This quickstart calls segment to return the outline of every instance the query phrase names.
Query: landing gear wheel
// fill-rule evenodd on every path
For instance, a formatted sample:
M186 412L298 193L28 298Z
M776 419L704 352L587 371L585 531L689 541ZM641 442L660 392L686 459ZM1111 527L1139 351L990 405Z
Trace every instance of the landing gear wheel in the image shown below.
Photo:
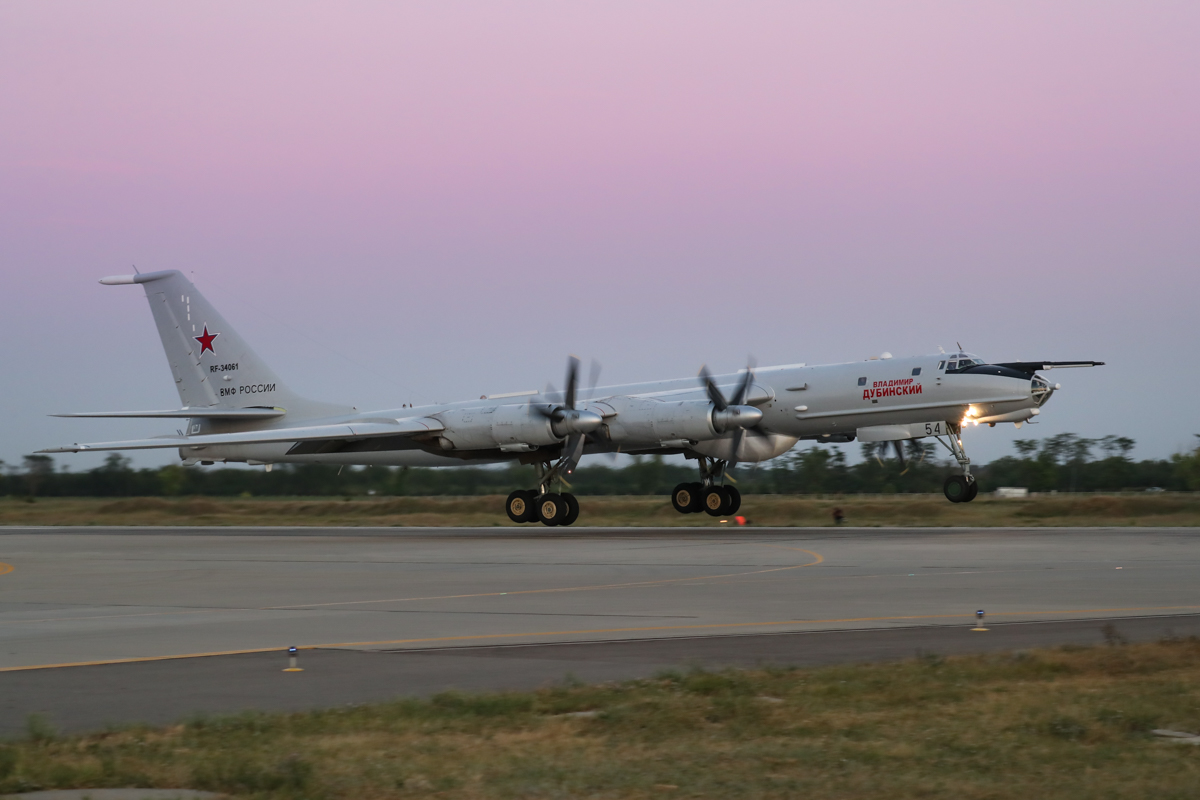
M969 484L969 490L962 502L970 502L975 499L979 492L978 482L973 480Z
M729 496L730 500L730 504L725 515L733 515L740 509L741 501L740 491L736 488L732 486L724 486L725 490Z
M960 503L968 500L970 491L969 486L964 476L960 475L951 475L946 479L943 489L945 495L948 500L953 503Z
M536 517L536 511L527 491L522 489L511 492L506 501L505 509L508 516L514 523L523 523L533 521Z
M687 483L681 483L675 487L672 493L671 498L672 505L677 512L684 514L691 513L696 510L700 499L696 491L695 484Z
M689 508L689 513L700 513L703 509L703 497L706 487L701 482L695 482L687 484L692 498L692 502Z
M710 486L703 492L702 501L703 510L711 516L721 516L725 515L730 504L730 498L724 487L718 486Z
M524 521L528 523L537 523L539 520L537 509L537 500L540 495L540 491L531 489L529 490L523 490L526 501L526 512Z
M564 518L560 524L564 526L570 526L578 519L580 511L579 503L574 495L570 493L563 493L561 495L567 506L567 512Z
M547 526L556 526L561 524L567 515L569 507L561 495L554 493L548 493L543 495L536 500L536 507L539 520Z

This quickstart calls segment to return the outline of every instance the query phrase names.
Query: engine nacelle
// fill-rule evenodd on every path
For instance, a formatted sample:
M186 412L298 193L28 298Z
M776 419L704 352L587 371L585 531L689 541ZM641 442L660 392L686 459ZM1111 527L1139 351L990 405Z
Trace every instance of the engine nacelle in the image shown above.
M609 423L609 432L612 441L641 443L684 440L699 441L711 439L719 435L712 422L712 404L706 400L664 400L641 398L617 397L605 400L603 404L612 408L616 415Z
M735 454L733 450L733 436L727 436L716 440L699 443L692 448L702 454L710 457L727 461L748 462L758 462L774 458L786 452L796 444L798 439L794 437L775 434L764 435L747 432L742 438L741 444Z
M514 404L490 407L449 411L434 415L446 426L441 435L443 449L466 450L492 449L500 447L522 444L541 446L555 444L562 440L552 429L552 420L527 404Z

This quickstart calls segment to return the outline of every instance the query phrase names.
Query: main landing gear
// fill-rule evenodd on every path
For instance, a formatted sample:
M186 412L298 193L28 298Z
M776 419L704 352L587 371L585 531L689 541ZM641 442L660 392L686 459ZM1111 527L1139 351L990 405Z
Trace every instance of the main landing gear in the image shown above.
M970 502L978 495L978 484L970 472L970 460L966 454L961 441L961 424L948 422L947 427L950 433L947 437L938 436L934 437L953 455L962 469L962 475L950 475L944 483L943 492L949 501L955 503Z
M538 465L539 471L539 488L535 490L515 490L506 499L505 509L508 516L514 523L540 522L547 526L570 526L577 520L580 512L580 506L575 496L568 492L557 493L549 491L554 481L559 480L561 463L552 468L548 463Z
M740 492L734 486L718 485L716 481L725 479L726 462L708 459L702 455L699 459L702 482L682 483L676 486L671 495L672 506L680 513L698 513L702 511L712 516L728 516L734 514L740 508L741 500Z
M506 502L506 511L509 518L516 523L541 522L547 526L570 525L576 521L579 515L579 503L573 494L567 492L559 493L546 492L541 494L536 490L516 490L509 495Z

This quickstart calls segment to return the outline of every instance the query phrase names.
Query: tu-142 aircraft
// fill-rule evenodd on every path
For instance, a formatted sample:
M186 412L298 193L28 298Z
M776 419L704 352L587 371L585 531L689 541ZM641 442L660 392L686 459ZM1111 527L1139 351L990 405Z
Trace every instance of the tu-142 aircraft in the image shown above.
M537 488L516 490L506 499L506 514L514 521L568 526L578 519L579 505L572 493L555 491L585 455L598 453L681 454L698 464L700 481L678 485L671 495L674 508L681 513L734 514L742 502L726 471L739 462L760 462L783 454L801 440L832 442L891 442L903 462L902 441L934 437L952 454L961 469L946 479L943 493L952 502L970 502L978 491L960 435L963 425L1011 422L1018 426L1036 416L1058 386L1037 371L1103 365L1094 361L1047 361L991 363L964 351L897 359L886 353L864 361L816 366L801 364L745 369L733 374L688 378L578 390L578 359L569 359L565 389L486 395L476 400L366 412L346 406L308 400L290 391L181 272L174 270L103 278L102 285L143 285L182 404L178 410L73 413L56 416L185 419L186 427L173 435L137 440L81 444L39 451L49 453L177 448L184 465L238 462L253 464L300 463L445 467L516 460L537 467Z

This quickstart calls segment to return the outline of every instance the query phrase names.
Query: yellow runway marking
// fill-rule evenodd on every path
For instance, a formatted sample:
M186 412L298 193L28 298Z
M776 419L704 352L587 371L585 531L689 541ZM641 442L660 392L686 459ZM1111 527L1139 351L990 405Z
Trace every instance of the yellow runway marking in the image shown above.
M485 641L526 637L543 637L573 635L699 630L869 622L908 621L946 619L974 619L974 613L959 614L886 616L813 620L787 620L754 622L568 630L474 635L300 645L297 649L308 650L407 644L431 644L468 641ZM0 668L0 672L8 672L73 667L136 663L230 655L255 654L277 652L282 655L287 649L286 644L273 647L77 662L22 666ZM1200 605L1081 609L1035 611L989 612L989 616L1023 617L1045 615L1110 613L1117 612L1198 610Z
M11 573L15 568L13 565L1 562L0 563L0 575Z
M529 590L518 590L438 596L411 597L288 605L264 607L265 610L307 609L339 606L475 598L550 593L558 593L640 587L695 581L756 575L793 570L820 564L824 562L824 557L811 550L770 545L763 545L802 552L812 556L816 559L808 563L741 572L710 575L691 576L683 578L653 580L612 584L590 585ZM640 567L645 567L654 565L629 565Z

